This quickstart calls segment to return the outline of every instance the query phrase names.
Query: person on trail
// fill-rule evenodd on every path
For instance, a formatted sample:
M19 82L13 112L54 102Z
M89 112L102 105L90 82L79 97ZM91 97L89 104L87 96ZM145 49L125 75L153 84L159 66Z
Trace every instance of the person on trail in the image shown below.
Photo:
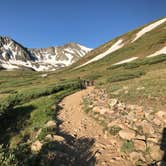
M94 80L91 80L91 86L94 86Z
M82 78L78 77L78 81L81 89L85 89L86 88L85 83L87 81L80 79Z

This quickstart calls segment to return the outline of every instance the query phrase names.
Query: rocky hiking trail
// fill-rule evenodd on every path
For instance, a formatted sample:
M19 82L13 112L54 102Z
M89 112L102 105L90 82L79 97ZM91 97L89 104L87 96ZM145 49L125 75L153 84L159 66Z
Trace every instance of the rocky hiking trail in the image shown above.
M122 159L117 152L117 140L112 138L106 133L104 132L103 127L98 124L93 118L87 115L84 111L82 107L83 97L91 93L94 89L94 87L88 87L88 88L73 94L64 98L59 105L61 108L58 117L62 122L60 126L59 125L60 131L61 131L65 133L70 133L71 136L77 139L85 138L94 140L94 143L90 150L92 154L92 155L95 159L95 163L94 161L89 163L89 165L104 166L109 166L113 165L114 166L119 165L128 166L132 165L128 162ZM83 163L79 163L83 165L85 164Z
M58 135L62 136L66 141L66 137L70 136L66 143L70 145L70 150L74 151L72 155L74 165L85 166L135 166L165 166L166 164L166 111L164 110L155 110L151 107L145 108L142 106L125 103L107 94L105 90L101 89L97 89L94 87L88 87L88 88L75 93L64 98L59 105L58 118L60 122L58 126L59 131Z

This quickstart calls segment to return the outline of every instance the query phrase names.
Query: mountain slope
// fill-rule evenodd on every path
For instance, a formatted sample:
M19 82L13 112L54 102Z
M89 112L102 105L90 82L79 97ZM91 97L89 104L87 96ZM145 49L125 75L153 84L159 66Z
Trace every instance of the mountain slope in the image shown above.
M89 64L93 65L93 64L97 63L97 61L105 59L110 59L111 57L111 61L106 61L111 64L117 63L121 61L126 60L129 58L137 57L142 58L150 55L160 50L160 54L165 53L166 41L166 18L162 19L158 20L137 29L114 39L99 47L95 49L89 53L83 58L74 65L77 69L84 66Z
M63 67L68 66L75 62L85 55L85 54L91 50L91 49L85 47L75 43L70 43L63 46L58 47L54 47L35 49L29 49L24 47L20 44L13 40L7 37L0 37L0 64L1 68L8 69L29 68L36 71L53 70L55 70Z

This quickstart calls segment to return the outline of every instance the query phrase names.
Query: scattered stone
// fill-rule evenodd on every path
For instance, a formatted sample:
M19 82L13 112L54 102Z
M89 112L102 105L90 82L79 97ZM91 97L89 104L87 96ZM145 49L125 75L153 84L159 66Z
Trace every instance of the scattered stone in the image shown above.
M110 112L111 111L107 108L103 108L101 109L100 110L100 114L103 115Z
M48 140L52 141L52 136L53 135L49 134L47 135L46 135L45 139Z
M100 113L100 108L98 107L93 107L92 111L98 113Z
M154 130L152 125L148 122L146 121L142 121L140 124L140 125L142 128L144 134L154 134Z
M51 120L47 122L45 126L48 128L52 128L56 127L56 122L52 120Z
M31 151L36 152L40 151L42 147L42 143L38 140L34 142L31 146Z
M136 139L145 141L146 137L145 139L145 135L138 135L137 134Z
M62 137L58 135L54 135L48 134L45 138L46 140L53 141L63 142L65 139Z
M53 141L57 141L62 142L65 140L62 136L55 135L51 136L53 137Z
M154 115L151 114L147 112L144 113L146 114L144 114L146 119L149 121L152 121L154 119Z
M157 117L155 117L153 121L156 125L160 126L162 123L162 121Z
M124 111L126 109L126 105L123 103L119 102L117 105L117 109L120 111Z
M166 119L166 111L158 111L155 115L159 117L161 119Z
M57 106L55 104L51 106L51 108L52 110L56 110Z
M147 141L150 142L157 144L159 144L161 140L161 137L159 136L155 137L153 137L147 138Z
M42 131L41 127L37 132L35 138L39 138L38 137Z
M116 99L110 99L109 104L110 108L113 110L118 103L118 100Z
M138 87L137 89L138 91L143 90L146 88L144 87Z
M160 146L150 143L149 145L148 143L149 150L150 148L149 152L152 159L152 160L157 161L163 160L162 159L164 155L164 150L163 152L160 148Z
M145 141L139 140L134 140L134 146L136 150L145 151L146 150L146 146Z
M146 161L142 153L140 152L133 152L129 154L131 160L135 165L135 161L136 162L139 160L141 160L145 162Z
M134 137L135 139L135 132L131 130L124 129L119 131L119 136L124 139L129 140L133 139Z

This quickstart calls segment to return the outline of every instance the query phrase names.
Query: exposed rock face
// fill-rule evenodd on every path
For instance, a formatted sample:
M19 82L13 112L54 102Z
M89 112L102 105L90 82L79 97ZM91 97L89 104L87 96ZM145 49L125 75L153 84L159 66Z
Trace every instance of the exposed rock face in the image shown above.
M166 145L164 136L166 132L165 128L166 124L166 111L162 110L155 111L150 108L146 108L146 109L141 106L137 105L133 105L124 103L119 100L114 98L110 98L104 90L100 89L96 89L91 93L84 97L88 100L90 104L88 108L89 110L89 114L105 126L106 129L112 136L111 142L116 139L117 141L116 147L115 147L117 155L122 156L120 160L130 161L133 165L146 165L156 163L163 163L162 159L166 150ZM122 146L125 151L125 154L122 150Z
M1 37L0 35L0 68L3 69L7 69L9 70L21 68L28 68L37 71L51 70L55 70L60 68L65 67L70 65L78 60L91 50L91 49L85 47L75 43L70 43L63 46L55 47L43 48L37 49L29 49L24 47L20 44L13 40L8 37Z

